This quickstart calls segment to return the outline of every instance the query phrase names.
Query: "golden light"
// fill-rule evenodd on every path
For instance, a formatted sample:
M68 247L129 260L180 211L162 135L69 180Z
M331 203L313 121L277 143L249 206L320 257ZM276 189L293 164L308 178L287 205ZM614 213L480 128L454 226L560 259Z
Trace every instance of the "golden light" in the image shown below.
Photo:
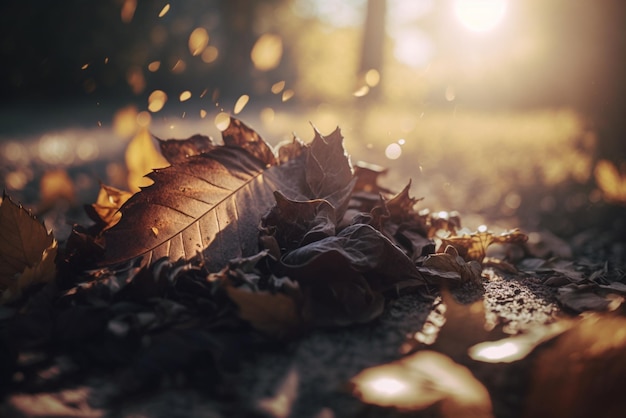
M504 360L513 356L519 352L519 348L514 343L510 342L506 342L498 344L492 344L483 348L479 348L473 353L472 358L477 359L483 359L490 362L501 360Z
M188 46L190 53L194 56L200 55L204 51L208 44L209 40L209 36L207 30L204 28L198 27L191 32L188 42Z
M401 381L397 379L389 377L381 377L368 382L368 386L374 391L382 395L391 395L391 396L399 394L407 389L407 385Z
M186 62L179 58L172 68L171 71L173 74L179 74L185 71L186 67Z
M204 109L200 109L200 116L203 120L206 117L207 113L208 112Z
M507 4L507 0L454 0L454 13L464 27L474 32L486 32L496 27L502 20L506 12Z
M273 34L264 34L257 40L252 49L251 54L251 59L256 69L263 71L268 71L277 67L281 60L283 49L282 40L280 36Z
M160 90L154 90L150 95L148 99L148 111L155 113L161 110L165 104L167 100L167 95L164 91Z
M126 23L130 23L132 21L137 5L137 1L135 0L125 0L122 6L121 13L121 18L122 22Z
M236 103L235 102L234 110L234 114L239 114L244 108L248 102L249 100L249 96L245 94L241 96L240 96Z
M356 90L353 94L354 97L361 97L366 96L369 92L370 89L369 86L365 85Z

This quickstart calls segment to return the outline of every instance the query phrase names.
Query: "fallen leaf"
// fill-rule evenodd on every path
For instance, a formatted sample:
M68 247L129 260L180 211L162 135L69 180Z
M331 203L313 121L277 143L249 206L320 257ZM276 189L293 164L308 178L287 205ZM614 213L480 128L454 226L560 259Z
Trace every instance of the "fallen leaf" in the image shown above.
M183 140L172 139L164 140L158 139L160 149L163 156L171 165L185 161L189 157L207 152L214 148L216 146L210 137L197 134Z
M49 282L55 278L56 274L55 260L57 252L57 243L52 234L47 231L44 225L23 207L16 204L5 194L0 205L0 289L2 293L2 301L6 302L20 296L22 290L32 284Z
M303 200L322 198L327 200L337 208L347 202L354 181L345 168L350 169L340 138L336 133L328 143L317 131L314 140L302 157L279 165L267 166L271 161L269 146L248 128L231 120L235 127L226 129L224 139L229 145L217 147L161 170L155 170L147 176L156 183L136 194L120 209L123 218L105 233L106 245L105 264L119 263L143 255L147 264L166 255L172 260L196 258L212 271L220 270L230 259L256 254L258 250L258 225L261 218L275 203L274 191L280 191L290 199ZM341 179L336 176L320 178L318 172L329 173L342 161ZM314 175L308 172L310 166L316 166ZM331 193L325 197L319 193ZM325 159L318 161L316 155ZM159 234L154 234L155 227Z
M473 375L466 367L456 363L446 355L432 351L424 350L391 363L366 369L351 379L355 395L365 403L392 408L402 411L420 411L437 403L440 416L447 418L466 417L482 418L493 417L492 403L487 389Z
M431 279L431 281L436 281L433 279L442 279L446 280L448 284L460 285L466 283L471 283L479 286L482 282L482 268L479 262L472 260L466 262L458 253L455 247L449 245L443 253L432 254L426 257L423 262L421 267L418 267L419 271L425 276Z

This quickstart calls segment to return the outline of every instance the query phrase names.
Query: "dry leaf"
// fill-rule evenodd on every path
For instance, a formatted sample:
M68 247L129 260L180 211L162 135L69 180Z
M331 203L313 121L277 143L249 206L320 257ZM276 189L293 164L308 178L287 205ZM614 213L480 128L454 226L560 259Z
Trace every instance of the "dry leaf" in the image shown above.
M163 168L169 165L167 161L158 151L154 145L152 137L147 128L141 128L129 143L125 153L125 159L128 172L128 186L130 191L135 192L139 191L141 187L145 187L153 183L146 175L150 173L153 169Z
M403 411L419 411L437 403L440 415L445 418L469 417L478 418L493 417L492 405L487 389L472 374L469 369L456 363L448 357L440 353L426 350L418 352L391 363L366 369L351 379L355 394L365 403L394 408Z
M337 208L347 202L354 181L339 137L335 134L329 142L318 133L303 158L307 160L306 164L299 158L280 165L266 166L274 161L269 146L244 125L231 118L234 127L225 130L224 139L228 145L218 147L161 170L155 170L147 176L156 183L135 194L121 209L123 219L106 233L106 253L104 263L113 264L144 255L146 264L164 256L174 260L181 258L189 260L195 257L211 270L219 270L231 259L258 253L258 225L261 218L274 204L274 191L282 191L289 199L304 200L318 198L326 199ZM322 178L317 174L334 172L337 164L346 168L335 176ZM315 161L315 173L308 172ZM331 193L328 197L316 193Z
M187 139L183 140L170 139L166 140L158 139L160 149L162 154L170 164L180 163L184 161L189 157L207 152L214 148L216 146L210 137L196 134Z
M482 283L482 267L477 261L471 260L467 262L459 255L455 247L450 245L446 249L444 253L432 254L426 257L423 262L421 267L418 268L420 272L433 281L438 281L443 278L447 283L456 285L466 283L470 283L478 285Z
M57 252L57 243L52 234L48 232L43 224L38 221L35 217L20 205L16 204L5 194L0 207L0 288L2 292L2 300L6 301L18 297L23 289L31 284L48 282L54 279L56 272L55 260Z

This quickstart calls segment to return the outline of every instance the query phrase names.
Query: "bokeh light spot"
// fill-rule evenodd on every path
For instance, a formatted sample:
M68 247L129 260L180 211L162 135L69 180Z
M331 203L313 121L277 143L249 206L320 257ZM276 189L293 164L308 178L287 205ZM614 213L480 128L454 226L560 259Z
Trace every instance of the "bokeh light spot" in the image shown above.
M192 56L197 56L201 54L205 49L208 45L209 39L208 31L204 28L198 27L192 31L189 37L188 43L188 47L190 52Z
M249 100L249 96L245 94L240 96L238 100L236 102L234 108L234 114L239 114L244 108L247 104Z
M393 160L397 159L401 156L402 152L400 145L396 143L392 143L387 146L385 152L385 156L389 159Z
M225 130L229 127L230 123L230 115L225 112L221 112L216 115L214 122L215 122L215 126L221 131Z
M280 62L282 56L283 50L282 40L280 36L273 34L263 34L256 42L253 47L251 53L251 58L255 68L261 71L268 71L277 67Z
M148 99L148 111L155 113L161 110L167 101L167 95L164 91L160 90L154 90L150 95Z
M192 96L192 93L188 90L181 92L179 96L179 101L182 102L189 100Z

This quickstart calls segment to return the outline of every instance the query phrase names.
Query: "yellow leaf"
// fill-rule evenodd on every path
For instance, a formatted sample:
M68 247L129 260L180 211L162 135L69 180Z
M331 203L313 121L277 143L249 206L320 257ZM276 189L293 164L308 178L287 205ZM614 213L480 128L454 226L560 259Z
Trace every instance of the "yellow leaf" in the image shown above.
M133 192L139 191L141 187L145 187L151 185L152 181L144 176L149 173L154 169L165 167L169 165L166 160L155 147L150 133L147 128L142 128L131 141L126 150L125 159L128 170L128 183L129 189Z
M15 204L9 197L5 195L0 206L0 291L2 291L2 300L6 301L18 296L23 288L31 284L50 281L54 279L56 272L55 260L57 249L57 244L52 234L47 232L45 226L41 223L29 212L20 205Z
M122 216L118 209L134 194L132 193L102 184L96 201L97 202L91 205L98 216L106 226L104 229L110 228L116 224Z

